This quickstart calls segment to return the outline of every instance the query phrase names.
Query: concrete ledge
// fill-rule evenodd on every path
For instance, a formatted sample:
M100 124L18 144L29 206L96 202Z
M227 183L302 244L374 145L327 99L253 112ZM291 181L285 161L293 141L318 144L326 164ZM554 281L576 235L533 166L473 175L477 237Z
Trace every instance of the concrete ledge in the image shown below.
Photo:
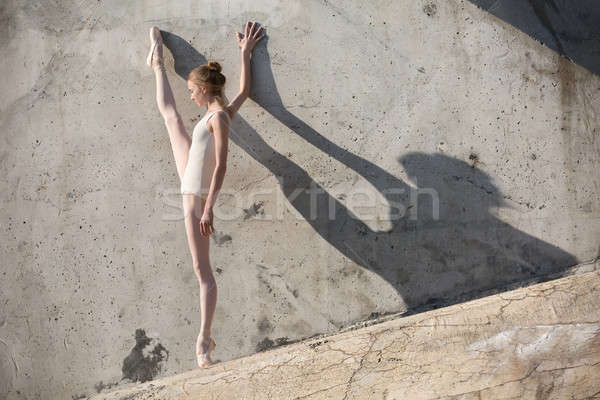
M600 271L571 276L479 299L326 337L307 340L249 356L216 364L205 370L198 370L90 397L95 400L190 399L428 399L445 398L468 399L573 399L600 398Z

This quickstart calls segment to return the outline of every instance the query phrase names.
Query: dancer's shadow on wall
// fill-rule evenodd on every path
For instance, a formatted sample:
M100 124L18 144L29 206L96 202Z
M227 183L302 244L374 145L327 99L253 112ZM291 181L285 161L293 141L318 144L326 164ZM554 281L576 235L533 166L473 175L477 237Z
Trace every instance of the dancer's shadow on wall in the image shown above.
M527 1L515 0L469 0L474 4L517 28L562 55L567 57L596 75L600 75L600 9L596 1L544 0L531 0Z
M407 153L397 157L418 190L371 162L342 148L324 137L285 108L277 91L266 46L269 37L265 37L252 55L253 85L251 98L296 134L352 170L370 183L394 207L389 211L403 217L391 219L392 229L376 232L354 215L344 204L313 180L305 170L266 143L256 131L238 115L232 122L230 139L279 178L280 187L289 202L319 234L341 253L360 266L375 272L396 289L412 313L440 304L446 305L478 297L488 289L501 289L515 282L542 281L555 276L578 262L575 257L553 245L519 230L498 219L490 212L493 207L507 206L503 196L493 184L490 177L475 166L443 154ZM174 54L176 71L184 80L193 67L207 62L186 41L173 34L163 33L165 44ZM332 206L335 211L335 218L330 218ZM439 209L439 218L434 215L434 209ZM437 193L440 207L435 207ZM310 203L316 198L316 207Z

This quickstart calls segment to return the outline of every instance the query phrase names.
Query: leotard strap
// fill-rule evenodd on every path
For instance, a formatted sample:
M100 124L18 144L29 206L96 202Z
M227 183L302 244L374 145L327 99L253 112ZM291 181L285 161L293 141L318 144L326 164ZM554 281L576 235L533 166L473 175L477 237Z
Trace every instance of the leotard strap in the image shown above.
M208 121L214 114L218 112L223 111L229 120L231 120L231 119L228 112L225 110L215 110L217 111L213 111L211 115L210 114L206 121L208 122Z

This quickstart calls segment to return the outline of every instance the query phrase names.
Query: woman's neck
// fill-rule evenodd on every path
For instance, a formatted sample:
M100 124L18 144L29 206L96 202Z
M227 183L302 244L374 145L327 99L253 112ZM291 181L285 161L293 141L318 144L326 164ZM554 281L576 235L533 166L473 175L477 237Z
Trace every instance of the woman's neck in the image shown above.
M213 101L209 101L207 105L207 111L214 111L222 109L221 105L215 100L211 100Z

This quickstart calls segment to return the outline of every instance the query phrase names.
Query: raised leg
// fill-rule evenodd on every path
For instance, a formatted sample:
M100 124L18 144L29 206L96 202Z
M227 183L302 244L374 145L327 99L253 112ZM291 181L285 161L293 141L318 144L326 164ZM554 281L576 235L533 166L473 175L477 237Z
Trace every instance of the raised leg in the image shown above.
M154 71L156 79L156 99L158 107L168 131L178 174L181 182L187 164L189 149L191 145L191 138L187 133L182 119L177 110L173 94L164 68L155 67Z

